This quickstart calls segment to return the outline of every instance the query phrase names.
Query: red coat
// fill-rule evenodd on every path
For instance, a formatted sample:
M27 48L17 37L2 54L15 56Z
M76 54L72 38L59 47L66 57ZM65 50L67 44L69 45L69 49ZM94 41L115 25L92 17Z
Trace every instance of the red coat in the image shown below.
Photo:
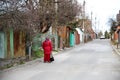
M42 47L44 50L44 54L51 54L52 48L52 44L50 40L45 40L42 45Z

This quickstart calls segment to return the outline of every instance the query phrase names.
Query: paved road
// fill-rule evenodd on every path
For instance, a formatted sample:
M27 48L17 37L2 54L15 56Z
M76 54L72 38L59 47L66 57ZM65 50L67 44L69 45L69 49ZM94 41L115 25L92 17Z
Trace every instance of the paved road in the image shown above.
M117 55L113 50L110 44L110 41L108 40L95 40L86 44L77 46L74 48L67 51L61 53L57 55L55 55L55 62L48 64L50 63L44 63L39 60L37 62L25 65L20 66L14 69L11 69L0 73L0 80L120 80L120 56Z

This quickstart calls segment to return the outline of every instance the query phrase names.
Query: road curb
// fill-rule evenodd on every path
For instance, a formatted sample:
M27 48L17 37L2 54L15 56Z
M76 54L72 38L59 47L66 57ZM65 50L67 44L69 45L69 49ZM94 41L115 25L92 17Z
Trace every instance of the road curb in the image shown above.
M111 44L114 51L119 55L120 55L120 52L116 49L114 45Z
M24 64L20 65L13 66L13 67L1 70L0 71L0 72L4 72L17 69L18 68L20 68L28 65L32 65L32 64L37 62L42 63L43 63L43 57L39 58L37 58L37 59L26 62ZM67 48L63 50L57 51L59 52L54 52L53 50L53 56L59 54L64 53L62 52L70 51L70 50L80 46L83 46L85 44L81 44L79 45L75 45L77 46Z

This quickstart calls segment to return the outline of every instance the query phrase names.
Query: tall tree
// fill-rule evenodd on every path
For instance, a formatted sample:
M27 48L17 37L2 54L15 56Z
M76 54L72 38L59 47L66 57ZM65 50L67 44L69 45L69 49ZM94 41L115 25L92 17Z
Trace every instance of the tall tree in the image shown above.
M108 32L106 30L105 33L105 38L108 39L110 38L110 36Z
M64 25L72 21L77 17L75 16L78 16L81 10L81 6L82 5L78 4L77 0L57 0L61 3L58 4L58 14L57 14L59 18L58 21L59 26L60 25Z
M101 37L103 34L101 30L98 34L98 37Z
M0 28L6 28L11 27L15 29L13 30L20 30L18 29L25 30L32 33L41 32L45 32L49 29L52 24L53 26L56 20L56 15L57 17L57 21L58 25L64 25L74 20L76 16L80 13L81 6L77 3L77 0L0 0L0 18L1 22L0 24ZM57 7L56 5L57 3Z
M116 30L117 26L117 21L112 18L109 19L109 24L111 28L110 29L111 34L112 33Z

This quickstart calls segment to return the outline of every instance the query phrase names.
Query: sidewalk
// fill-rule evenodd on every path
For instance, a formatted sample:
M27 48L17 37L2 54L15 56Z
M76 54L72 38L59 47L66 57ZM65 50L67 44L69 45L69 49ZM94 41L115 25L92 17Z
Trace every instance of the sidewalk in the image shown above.
M119 56L120 54L120 47L119 45L117 49L117 45L114 45L111 43L113 49Z
M3 71L7 71L12 70L26 66L31 66L29 65L36 64L43 63L43 57L41 58L37 58L37 59L26 62L24 64L12 66L12 67L0 70L0 72ZM58 52L54 51L51 53L54 55L60 54L64 52L72 49L83 45L84 44L79 44L81 45L77 45L73 47L66 48L63 50L59 50Z

